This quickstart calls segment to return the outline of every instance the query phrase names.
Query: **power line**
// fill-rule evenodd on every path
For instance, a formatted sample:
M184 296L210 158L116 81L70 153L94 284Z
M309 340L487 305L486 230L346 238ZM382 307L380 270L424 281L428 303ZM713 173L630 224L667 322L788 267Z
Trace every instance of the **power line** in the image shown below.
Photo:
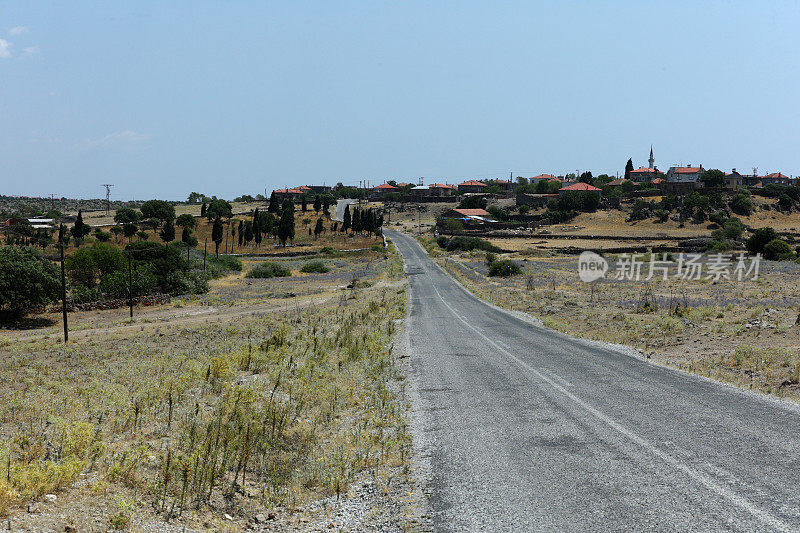
M110 210L110 188L114 186L114 184L102 184L102 186L104 186L106 190L106 215L108 215Z

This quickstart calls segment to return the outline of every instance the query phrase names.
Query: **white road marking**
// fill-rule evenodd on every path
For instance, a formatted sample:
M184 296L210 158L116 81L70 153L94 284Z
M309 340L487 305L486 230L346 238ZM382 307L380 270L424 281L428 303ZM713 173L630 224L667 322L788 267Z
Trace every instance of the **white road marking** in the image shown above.
M665 452L609 416L589 404L553 380L537 370L488 337L460 316L444 299L439 292L431 277L432 286L442 303L466 326L508 357L562 394L589 413L640 447L646 450L669 465L682 472L708 489L749 513L762 522L780 531L794 531L791 526L768 512L761 509L745 498L724 487L705 474L696 470Z

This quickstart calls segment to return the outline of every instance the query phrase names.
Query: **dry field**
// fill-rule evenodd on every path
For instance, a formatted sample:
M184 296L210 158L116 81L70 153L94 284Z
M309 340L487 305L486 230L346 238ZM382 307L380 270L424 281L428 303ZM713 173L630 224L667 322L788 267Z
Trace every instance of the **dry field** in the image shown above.
M405 295L401 261L391 245L388 254L369 250L323 256L330 273L299 274L300 259L279 259L294 272L287 278L251 279L236 275L213 281L210 294L174 301L167 305L136 309L132 323L125 309L70 313L72 335L66 347L59 337L59 322L37 330L0 332L0 511L13 529L103 531L113 528L141 531L240 530L249 527L267 530L383 526L408 520L399 499L413 489L406 462L411 444L404 415L405 384L391 348L399 319L404 318ZM247 271L259 258L246 261Z
M578 337L631 346L653 361L784 398L800 399L800 326L795 325L800 303L800 265L793 262L763 261L758 280L734 281L678 281L670 273L667 281L653 280L648 288L648 283L606 278L590 286L578 278L577 256L552 255L548 252L501 254L499 258L510 258L522 266L523 274L507 278L489 278L484 253L445 254L439 251L431 240L423 241L440 264L473 292L497 305L526 312L541 319L547 327Z

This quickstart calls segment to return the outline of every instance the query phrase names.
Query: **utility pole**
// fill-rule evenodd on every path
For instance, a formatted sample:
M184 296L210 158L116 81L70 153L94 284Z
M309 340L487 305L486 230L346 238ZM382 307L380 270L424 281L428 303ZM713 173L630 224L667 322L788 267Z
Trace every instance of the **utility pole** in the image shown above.
M65 270L64 259L64 247L63 243L59 243L60 255L61 281L62 285L61 289L63 322L64 342L66 344L68 340L68 327L67 318L66 295Z
M133 302L132 279L132 257L130 249L128 252L129 288L128 286L129 292L129 305L130 315L131 321L133 318Z
M114 186L113 184L102 184L102 186L104 186L106 190L106 215L108 215L110 210L110 188Z

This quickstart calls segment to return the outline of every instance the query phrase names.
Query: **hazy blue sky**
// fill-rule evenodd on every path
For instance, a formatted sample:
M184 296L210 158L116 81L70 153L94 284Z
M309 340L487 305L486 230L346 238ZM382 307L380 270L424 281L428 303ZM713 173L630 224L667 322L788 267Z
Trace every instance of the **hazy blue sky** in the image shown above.
M652 142L660 169L675 163L800 174L800 3L635 1L551 2L198 2L41 2L0 0L0 194L103 196L102 183L114 183L113 198L184 198L191 190L228 197L296 184L426 179L426 183L471 178L592 170L595 174L621 172L628 157L643 166Z

